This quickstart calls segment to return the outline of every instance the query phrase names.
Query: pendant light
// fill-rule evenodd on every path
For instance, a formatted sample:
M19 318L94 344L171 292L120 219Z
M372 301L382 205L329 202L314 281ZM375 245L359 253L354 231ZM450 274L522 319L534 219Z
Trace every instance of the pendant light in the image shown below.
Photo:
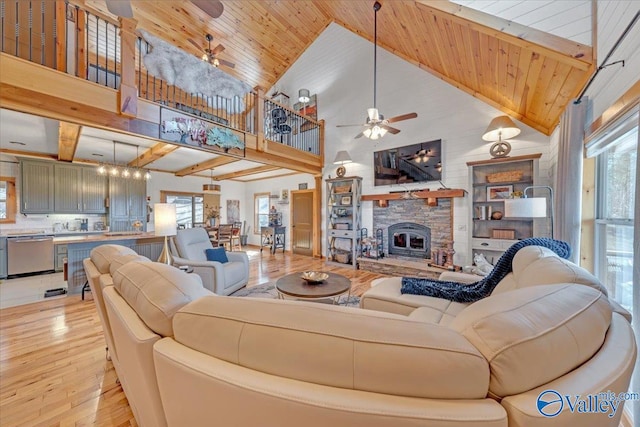
M220 185L216 184L213 183L213 169L210 169L210 176L211 182L208 184L203 184L203 192L206 194L211 194L218 195L221 193L221 189Z

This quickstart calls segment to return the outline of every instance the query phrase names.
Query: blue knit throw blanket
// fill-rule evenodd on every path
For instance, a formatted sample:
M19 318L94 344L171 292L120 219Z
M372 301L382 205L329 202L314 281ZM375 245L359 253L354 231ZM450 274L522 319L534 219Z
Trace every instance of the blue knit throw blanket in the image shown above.
M477 301L490 295L499 282L512 270L512 261L517 251L524 247L533 245L549 248L565 260L571 256L571 249L567 242L548 238L528 238L513 244L500 258L489 275L477 282L470 284L411 277L402 277L401 293L431 296L458 302L469 303Z

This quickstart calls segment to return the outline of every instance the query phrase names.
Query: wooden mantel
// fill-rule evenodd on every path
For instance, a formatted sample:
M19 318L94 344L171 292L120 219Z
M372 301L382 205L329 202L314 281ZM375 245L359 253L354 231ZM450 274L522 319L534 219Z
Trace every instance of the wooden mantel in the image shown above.
M399 192L384 194L380 194L362 195L362 201L377 201L380 207L384 207L388 206L388 200L401 200L407 198L406 194L411 194L411 199L426 199L427 205L432 206L437 205L437 199L442 198L464 197L467 191L463 189L448 189L432 190L434 191L426 190Z

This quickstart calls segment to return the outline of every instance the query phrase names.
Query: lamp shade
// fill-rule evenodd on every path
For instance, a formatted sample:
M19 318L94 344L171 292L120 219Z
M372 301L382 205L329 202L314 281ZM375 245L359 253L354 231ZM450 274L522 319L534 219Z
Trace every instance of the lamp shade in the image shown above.
M353 162L349 155L347 151L343 150L337 153L335 159L333 163L336 164L341 164Z
M298 101L304 103L306 103L310 101L310 93L308 89L299 89L298 96Z
M528 198L506 199L504 202L505 209L504 216L514 218L522 217L529 218L538 218L547 217L547 207L546 198L535 197L537 198Z
M490 123L482 137L483 141L496 141L513 138L521 133L521 131L507 115L494 118Z
M175 235L177 230L176 205L172 203L156 203L154 206L154 231L156 236L168 236Z
M209 194L220 194L221 192L221 186L217 184L203 184L203 192Z

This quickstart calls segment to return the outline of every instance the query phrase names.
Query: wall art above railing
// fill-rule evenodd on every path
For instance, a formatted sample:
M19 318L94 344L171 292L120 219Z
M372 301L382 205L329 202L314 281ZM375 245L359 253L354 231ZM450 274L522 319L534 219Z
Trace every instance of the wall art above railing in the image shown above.
M161 107L160 112L160 127L159 138L166 141L179 144L184 144L192 147L196 147L214 152L229 154L241 157L245 156L245 138L244 133L237 133L232 130L225 127L216 126L215 122L210 121L185 114L166 107Z

